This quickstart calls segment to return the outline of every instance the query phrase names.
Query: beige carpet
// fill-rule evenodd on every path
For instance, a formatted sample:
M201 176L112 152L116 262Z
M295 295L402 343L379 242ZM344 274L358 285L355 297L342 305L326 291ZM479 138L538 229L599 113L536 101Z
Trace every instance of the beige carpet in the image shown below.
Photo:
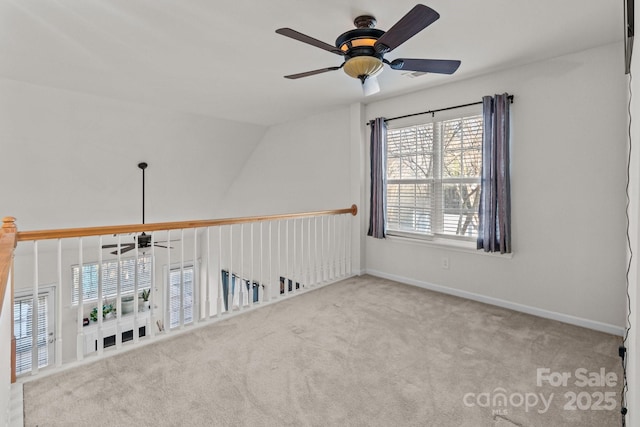
M25 425L30 426L485 426L619 426L620 371L617 350L620 338L368 276L350 279L162 341L90 364L24 384ZM565 385L537 384L537 368L547 368L552 381L565 372L572 374ZM596 386L601 368L618 376L617 385ZM579 388L582 370L586 368L594 382Z

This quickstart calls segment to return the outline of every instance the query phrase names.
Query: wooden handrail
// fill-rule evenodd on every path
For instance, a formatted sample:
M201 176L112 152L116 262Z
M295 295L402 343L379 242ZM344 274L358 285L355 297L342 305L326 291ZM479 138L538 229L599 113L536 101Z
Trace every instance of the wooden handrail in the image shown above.
M354 204L350 208L309 212L286 214L232 218L205 220L196 220L176 222L169 222L145 224L138 224L111 226L76 228L46 230L26 231L17 233L17 241L29 241L92 236L169 230L240 224L253 222L257 222L292 219L316 216L347 214L357 215L358 207Z

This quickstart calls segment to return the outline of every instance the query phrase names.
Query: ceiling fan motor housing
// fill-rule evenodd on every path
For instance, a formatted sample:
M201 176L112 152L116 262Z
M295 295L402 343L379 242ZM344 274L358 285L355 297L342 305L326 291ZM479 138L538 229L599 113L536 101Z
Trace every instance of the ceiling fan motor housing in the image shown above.
M345 32L338 37L335 44L337 48L344 52L345 58L344 70L347 75L364 81L367 77L375 75L381 71L383 67L383 53L377 52L374 46L376 42L385 32L381 30L367 27L363 27ZM355 18L357 23L359 18Z

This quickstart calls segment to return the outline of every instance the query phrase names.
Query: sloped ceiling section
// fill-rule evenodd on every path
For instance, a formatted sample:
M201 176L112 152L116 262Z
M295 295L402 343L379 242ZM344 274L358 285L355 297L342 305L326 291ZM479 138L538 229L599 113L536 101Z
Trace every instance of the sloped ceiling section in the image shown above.
M146 174L146 222L156 222L214 218L227 187L232 183L263 136L267 127L233 121L177 112L84 94L0 79L0 137L3 153L10 153L0 170L0 180L5 184L2 200L2 215L16 216L21 230L141 223L141 171L136 165L143 160L149 164Z
M145 0L48 1L32 0L5 0L0 5L0 76L10 79L216 117L265 125L271 125L305 117L343 105L380 99L444 83L622 40L622 2L610 0L496 0L430 1L425 3L440 13L441 19L386 56L412 58L461 59L463 64L454 76L427 75L411 79L387 68L379 78L382 91L372 98L364 98L358 82L338 71L293 81L282 78L287 74L340 65L341 59L335 55L276 34L274 30L281 27L290 27L328 43L333 43L338 35L353 28L352 19L361 14L372 14L378 19L378 28L387 30L416 4L412 0L299 1L293 0L212 2L208 0L157 2Z

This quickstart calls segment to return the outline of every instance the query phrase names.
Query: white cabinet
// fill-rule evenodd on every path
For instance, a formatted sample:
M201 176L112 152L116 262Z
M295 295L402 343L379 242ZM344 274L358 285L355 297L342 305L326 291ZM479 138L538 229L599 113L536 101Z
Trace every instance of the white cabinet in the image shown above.
M119 330L122 335L122 342L130 341L134 339L135 318L135 314L122 315L120 319L104 319L102 325L103 347L106 348L116 345L116 335ZM94 322L83 328L84 338L84 355L97 351L99 333L98 322ZM140 337L148 336L150 325L150 312L138 312L137 323Z

